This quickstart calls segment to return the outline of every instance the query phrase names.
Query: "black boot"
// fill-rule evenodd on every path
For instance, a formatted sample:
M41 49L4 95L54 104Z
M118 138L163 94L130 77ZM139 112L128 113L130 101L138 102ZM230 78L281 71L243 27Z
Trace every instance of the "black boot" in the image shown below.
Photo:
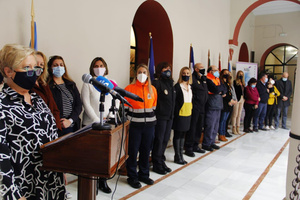
M98 188L105 193L111 193L111 190L107 184L107 180L103 178L99 178L98 184Z
M173 139L173 145L175 153L174 160L175 163L179 164L184 165L184 163L181 156L180 155L180 139Z
M183 138L181 138L180 141L180 155L181 159L185 165L186 164L188 163L184 160L183 156L183 152L185 139Z

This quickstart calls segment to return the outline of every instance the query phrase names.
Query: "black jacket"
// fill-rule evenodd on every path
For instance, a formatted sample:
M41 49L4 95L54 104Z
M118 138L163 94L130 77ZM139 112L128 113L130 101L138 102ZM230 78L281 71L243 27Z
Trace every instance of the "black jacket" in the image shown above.
M231 112L232 110L232 106L231 106L228 104L232 99L231 86L230 85L226 83L227 91L226 95L227 96L223 97L223 110L221 111L227 112Z
M64 79L65 84L67 89L69 90L73 97L74 101L72 105L72 112L70 118L72 118L74 123L74 131L78 130L80 127L80 120L79 116L82 111L82 104L79 92L77 88L75 83ZM61 92L54 83L54 81L51 81L49 84L50 89L53 95L53 97L56 103L61 115L60 117L62 117L63 110L63 106Z
M290 80L284 81L282 79L275 81L275 86L276 86L280 93L280 96L278 98L278 106L280 107L285 106L283 107L288 106L290 105L290 96L291 96L293 91L292 89L292 85ZM283 96L289 97L287 101L282 101Z
M157 92L157 104L155 112L156 116L157 119L166 120L172 120L174 116L175 96L175 90L173 84L173 80L171 79L159 78L161 79L155 80L153 81L152 85L156 88Z
M178 131L182 131L184 132L189 130L190 128L191 119L191 115L189 116L179 116L180 109L181 109L184 103L184 98L182 90L179 83L176 83L174 87L176 92L176 96L174 112L174 116L172 129Z
M205 76L201 76L201 79L200 77L196 71L194 71L192 75L193 82L191 86L193 95L193 101L192 99L193 107L193 112L196 111L200 113L205 113L205 105L208 99L208 90Z
M259 93L260 99L260 103L267 103L269 98L269 92L267 90L267 84L264 85L259 79L256 86Z
M238 85L236 84L236 80L234 80L233 84L235 91L237 99L237 101L240 101L242 95L243 97L244 95L244 86L242 85Z

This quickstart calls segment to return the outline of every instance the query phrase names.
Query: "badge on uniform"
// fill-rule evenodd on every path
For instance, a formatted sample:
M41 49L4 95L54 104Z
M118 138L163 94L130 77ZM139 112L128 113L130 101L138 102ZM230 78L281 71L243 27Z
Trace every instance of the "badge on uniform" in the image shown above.
M166 88L164 91L165 95L168 95L168 92Z
M200 83L199 79L198 81L197 81L199 85Z
M150 99L151 99L151 97L150 93L148 93L147 98Z

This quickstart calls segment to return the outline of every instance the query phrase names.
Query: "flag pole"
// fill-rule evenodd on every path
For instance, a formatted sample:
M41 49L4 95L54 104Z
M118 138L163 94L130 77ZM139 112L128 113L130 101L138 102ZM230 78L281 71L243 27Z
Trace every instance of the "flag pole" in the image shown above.
M34 10L34 4L33 0L32 0L31 5L31 48L34 49L35 40L34 33L34 19L35 15Z
M208 67L210 67L210 48L208 51Z

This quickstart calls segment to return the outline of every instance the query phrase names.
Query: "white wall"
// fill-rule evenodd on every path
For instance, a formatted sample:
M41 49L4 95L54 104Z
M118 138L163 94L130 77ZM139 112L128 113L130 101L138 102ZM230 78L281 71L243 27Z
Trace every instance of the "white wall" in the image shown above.
M300 45L300 12L292 12L290 13L285 13L268 15L256 16L255 19L255 41L254 45L256 57L255 62L259 63L262 55L268 48L276 44L281 43L287 43L293 45L298 48L300 48L299 43ZM282 31L288 34L285 38L278 35L282 32Z
M107 61L110 72L109 77L115 79L121 87L125 87L129 82L130 37L130 29L135 13L138 8L144 1L140 0L132 0L128 1L120 0L87 0L83 1L63 0L39 1L35 0L35 19L37 23L38 45L38 50L42 51L48 56L56 54L63 56L70 74L80 89L82 84L81 77L84 73L88 73L90 63L94 57L101 56ZM157 1L162 5L168 14L173 29L174 47L173 63L174 67L174 79L177 80L180 68L188 65L189 59L189 47L191 42L194 48L195 62L202 62L207 66L207 53L209 48L211 52L211 64L218 64L218 56L221 52L222 64L223 68L227 68L229 28L230 22L230 0L174 0L170 1L166 0ZM31 18L30 14L31 4L31 0L2 0L0 3L0 22L1 26L0 37L0 46L9 43L18 43L24 45L29 45L30 35L30 24Z

